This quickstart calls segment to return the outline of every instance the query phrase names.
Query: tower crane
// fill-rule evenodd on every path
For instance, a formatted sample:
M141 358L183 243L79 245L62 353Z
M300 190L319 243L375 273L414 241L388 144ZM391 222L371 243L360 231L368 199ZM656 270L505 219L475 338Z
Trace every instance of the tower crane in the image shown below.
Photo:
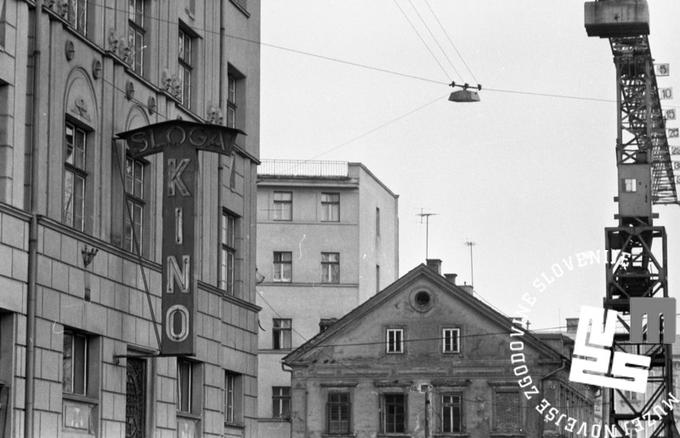
M602 0L585 2L585 26L588 36L609 39L616 72L617 106L617 135L615 147L618 183L618 195L614 200L618 203L617 226L605 228L605 242L607 254L605 308L619 312L621 324L626 332L615 334L613 349L651 356L651 366L648 382L647 398L642 404L633 399L633 394L608 388L605 394L608 406L603 413L608 424L616 426L622 436L628 436L625 422L655 420L648 437L677 437L672 413L662 416L652 409L673 392L672 339L661 339L667 343L631 343L629 320L631 298L668 298L667 261L667 238L665 228L652 223L659 215L651 211L653 205L678 203L676 185L648 36L649 32L649 8L646 0Z

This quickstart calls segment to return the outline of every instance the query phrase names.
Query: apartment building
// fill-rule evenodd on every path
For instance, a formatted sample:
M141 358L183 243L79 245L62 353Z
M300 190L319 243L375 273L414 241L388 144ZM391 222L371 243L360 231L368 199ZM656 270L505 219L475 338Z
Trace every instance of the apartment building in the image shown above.
M292 350L328 327L337 319L398 278L398 197L363 164L331 161L264 160L258 170L258 240L257 245L259 281L257 303L262 309L260 313L258 410L261 437L290 437L290 372L282 367L281 358Z

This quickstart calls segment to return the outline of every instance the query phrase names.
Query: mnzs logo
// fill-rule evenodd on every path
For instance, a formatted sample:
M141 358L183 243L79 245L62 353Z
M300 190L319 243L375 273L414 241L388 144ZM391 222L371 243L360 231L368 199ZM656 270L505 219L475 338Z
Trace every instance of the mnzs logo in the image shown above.
M618 312L590 306L582 306L577 331L569 380L576 382L628 391L645 393L651 360L649 356L634 354L618 351L611 353L615 332ZM630 298L630 342L647 344L662 343L671 344L675 338L675 300L671 298ZM647 325L643 325L643 318L647 314Z

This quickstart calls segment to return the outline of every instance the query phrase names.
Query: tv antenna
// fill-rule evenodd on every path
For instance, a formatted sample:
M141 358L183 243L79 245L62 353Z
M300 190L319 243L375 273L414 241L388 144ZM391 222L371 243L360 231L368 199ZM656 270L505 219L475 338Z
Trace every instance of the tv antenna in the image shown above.
M420 216L421 220L421 225L423 222L423 218L425 218L426 231L425 254L426 255L425 259L427 260L429 257L429 217L435 215L437 215L437 213L425 213L421 207L421 212L415 215Z
M477 244L474 242L468 240L464 242L465 245L469 247L470 253L470 267L471 275L470 282L471 286L474 286L474 281L473 260L473 247Z

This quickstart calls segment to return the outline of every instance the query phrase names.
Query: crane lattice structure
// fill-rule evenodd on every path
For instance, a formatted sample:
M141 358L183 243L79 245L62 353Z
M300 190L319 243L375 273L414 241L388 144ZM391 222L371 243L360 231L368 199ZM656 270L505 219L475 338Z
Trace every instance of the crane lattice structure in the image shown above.
M638 297L655 298L668 297L667 262L667 237L664 227L653 225L653 219L659 216L652 212L652 204L676 204L678 199L665 126L648 38L649 30L649 14L646 0L602 0L585 2L585 25L588 35L609 39L616 70L617 96L617 132L616 153L618 181L618 195L615 199L618 203L618 226L605 228L605 240L607 255L605 308L618 311L623 332L617 331L612 349L651 356L651 363L646 401L640 403L634 399L634 394L607 388L605 395L608 412L604 412L606 423L616 426L622 436L627 436L630 428L626 423L638 419L645 425L647 419L656 421L646 437L675 437L675 426L672 412L662 416L653 410L673 391L672 343L631 343L630 338L630 299Z

